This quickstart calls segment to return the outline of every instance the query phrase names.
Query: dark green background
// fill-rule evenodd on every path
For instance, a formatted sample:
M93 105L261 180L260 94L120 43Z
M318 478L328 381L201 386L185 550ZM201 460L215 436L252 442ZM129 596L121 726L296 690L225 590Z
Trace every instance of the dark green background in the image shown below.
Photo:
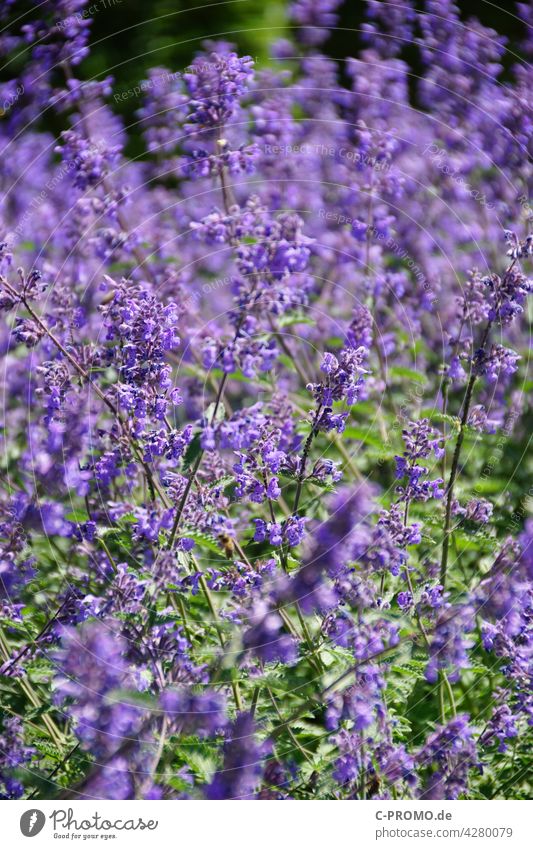
M287 11L289 4L286 0L231 0L219 3L206 0L156 0L150 3L145 0L103 0L107 3L118 2L94 16L92 29L95 51L84 67L90 75L97 74L110 67L121 86L138 81L146 69L155 65L165 65L174 70L180 70L188 64L203 38L209 36L226 38L236 43L241 50L263 59L267 58L269 42L275 37L288 34ZM327 42L326 49L330 55L339 58L354 55L361 44L359 30L365 14L365 3L361 0L345 0L340 10L339 27ZM485 24L505 34L512 49L523 36L524 26L516 15L516 5L511 2L505 12L482 0L464 0L459 3L464 19L474 14ZM406 58L415 62L415 51L406 50Z
M288 0L229 0L225 3L205 0L88 0L87 7L94 3L99 8L93 15L91 31L91 54L83 63L80 74L85 79L98 78L110 72L115 78L117 92L130 88L146 77L147 68L164 65L172 71L181 71L188 65L206 36L226 39L236 43L240 52L250 53L262 63L267 60L269 43L275 38L291 33L287 18ZM361 0L346 0L341 8L339 25L325 45L326 53L339 59L356 54L361 45L359 29L364 17L366 4ZM508 37L510 49L515 52L524 33L524 26L517 16L516 3L509 3L506 10L501 10L491 3L480 0L463 0L459 4L464 18L475 14L485 24L493 27ZM19 0L13 8L11 18L25 21L39 14L31 0ZM135 122L135 111L139 106L138 98L130 98L114 106L128 124ZM15 62L11 61L0 70L0 80L14 77L25 57L21 56ZM407 47L403 54L416 75L420 72L416 47ZM53 131L57 130L55 117L45 112L43 121ZM505 60L507 69L514 62L513 55L508 55Z

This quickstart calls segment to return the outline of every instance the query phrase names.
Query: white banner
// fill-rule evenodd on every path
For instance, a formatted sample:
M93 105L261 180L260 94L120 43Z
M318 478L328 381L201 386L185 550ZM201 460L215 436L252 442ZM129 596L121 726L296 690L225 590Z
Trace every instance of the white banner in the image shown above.
M7 847L46 847L77 844L97 846L173 848L184 846L191 849L292 849L329 849L335 840L345 849L357 849L375 846L379 849L442 847L480 847L524 847L532 845L533 801L416 802L356 801L351 802L319 801L296 802L284 801L236 802L139 801L115 802L12 801L3 803L1 845Z

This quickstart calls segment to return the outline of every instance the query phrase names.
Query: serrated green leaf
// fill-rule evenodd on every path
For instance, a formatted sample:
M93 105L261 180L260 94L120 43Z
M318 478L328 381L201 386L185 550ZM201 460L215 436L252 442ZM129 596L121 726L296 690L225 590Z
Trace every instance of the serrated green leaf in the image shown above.
M105 697L105 701L111 704L119 702L128 705L133 705L150 710L156 710L158 707L158 701L154 696L146 692L117 689L108 692Z
M90 517L85 510L79 509L75 509L65 516L66 520L76 523L83 523L88 521Z
M185 474L194 464L198 458L202 450L200 440L200 432L197 432L189 444L184 454L182 469Z
M432 422L439 423L447 423L453 431L457 433L460 428L460 419L456 417L436 411L434 408L428 408L421 410L420 417L429 418Z
M200 547L218 554L222 554L221 548L215 537L211 535L192 528L188 526L185 526L181 535L193 539Z
M235 479L233 475L225 475L220 478L212 484L209 484L209 490L220 489L226 489L230 485L235 484Z

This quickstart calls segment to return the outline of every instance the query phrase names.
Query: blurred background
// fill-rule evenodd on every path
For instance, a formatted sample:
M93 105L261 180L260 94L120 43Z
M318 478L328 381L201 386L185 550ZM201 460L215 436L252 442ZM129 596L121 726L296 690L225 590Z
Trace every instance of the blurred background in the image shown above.
M235 44L240 52L249 53L262 64L268 61L269 45L277 38L290 36L289 0L227 0L220 2L209 0L133 0L87 0L86 8L91 12L91 54L83 63L81 76L88 79L112 74L116 82L115 90L125 90L139 83L150 67L163 66L172 71L180 71L187 67L205 37L225 39ZM524 27L515 2L508 2L505 10L486 0L457 0L464 20L473 15L506 36L511 52L523 35ZM324 46L326 54L338 59L354 55L362 45L359 29L365 17L365 2L361 0L345 0L338 9L339 24ZM4 33L12 24L17 31L21 24L38 16L39 3L35 0L0 0L0 17L4 18ZM11 79L24 59L23 54L0 63L0 81ZM128 124L135 121L136 98L128 98L114 106ZM402 55L416 75L418 71L417 48L407 45ZM505 64L509 67L514 60L510 54ZM423 0L416 6L423 10Z

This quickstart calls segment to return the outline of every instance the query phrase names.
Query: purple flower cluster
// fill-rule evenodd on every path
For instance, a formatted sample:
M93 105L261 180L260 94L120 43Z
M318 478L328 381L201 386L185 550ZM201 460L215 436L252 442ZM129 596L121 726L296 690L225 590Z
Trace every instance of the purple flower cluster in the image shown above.
M255 736L256 728L253 718L250 714L242 713L236 719L229 731L223 749L223 761L221 769L216 772L212 781L206 789L206 798L212 800L221 800L226 799L241 800L253 798L259 784L263 770L263 760L269 748L262 744L258 743Z

